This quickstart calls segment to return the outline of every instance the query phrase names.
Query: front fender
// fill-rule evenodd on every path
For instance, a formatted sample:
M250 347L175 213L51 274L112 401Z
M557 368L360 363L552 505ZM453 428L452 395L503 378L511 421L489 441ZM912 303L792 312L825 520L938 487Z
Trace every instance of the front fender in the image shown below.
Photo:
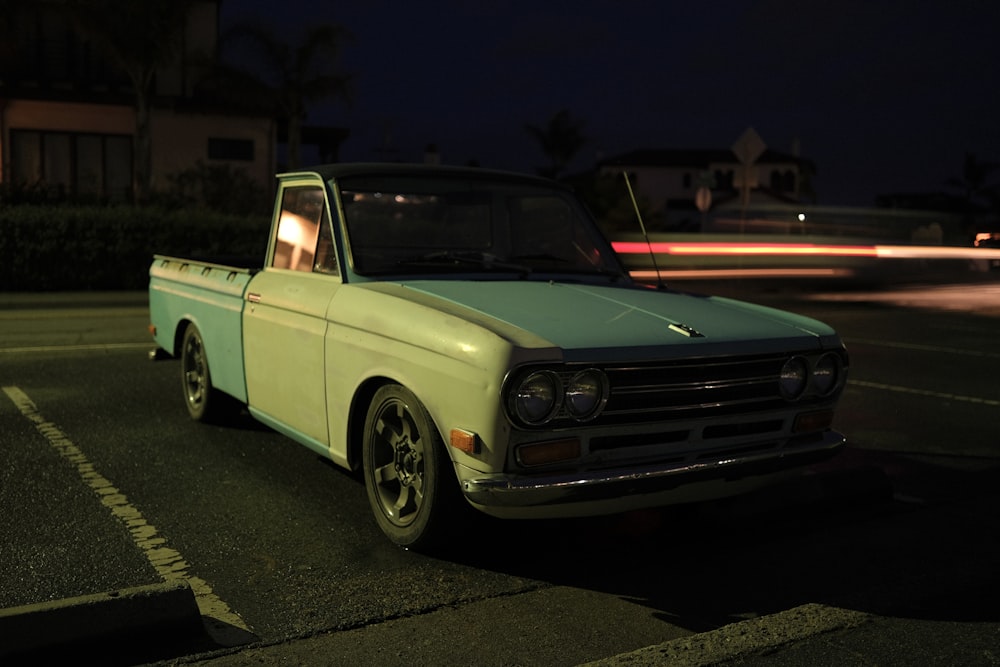
M327 395L332 459L351 464L350 429L352 414L356 421L368 408L355 404L369 395L364 388L375 382L391 381L406 387L420 399L433 419L444 442L448 443L451 429L460 428L478 435L478 451L472 456L448 447L454 461L484 472L502 471L510 428L501 408L501 386L509 369L525 360L558 357L558 351L547 348L525 350L488 328L448 313L394 296L346 286L338 292L331 305L326 345Z

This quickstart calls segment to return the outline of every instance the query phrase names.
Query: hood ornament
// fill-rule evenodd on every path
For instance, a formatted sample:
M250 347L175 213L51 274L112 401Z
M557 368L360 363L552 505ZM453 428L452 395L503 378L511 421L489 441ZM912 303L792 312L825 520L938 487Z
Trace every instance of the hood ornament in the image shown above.
M689 338L700 338L705 336L695 329L687 325L680 323L669 323L668 328Z

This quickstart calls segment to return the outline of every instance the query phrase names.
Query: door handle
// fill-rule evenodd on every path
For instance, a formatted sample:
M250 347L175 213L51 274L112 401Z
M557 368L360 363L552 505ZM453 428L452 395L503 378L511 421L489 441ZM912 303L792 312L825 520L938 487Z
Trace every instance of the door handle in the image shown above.
M247 294L247 301L254 303L260 303L261 299L261 295L257 293L249 292Z

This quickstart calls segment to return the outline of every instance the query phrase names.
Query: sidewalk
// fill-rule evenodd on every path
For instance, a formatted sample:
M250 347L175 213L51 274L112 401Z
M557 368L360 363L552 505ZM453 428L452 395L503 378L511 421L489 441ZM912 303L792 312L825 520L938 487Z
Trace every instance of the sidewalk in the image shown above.
M559 664L558 657L540 652L514 663L489 644L472 646L453 640L462 633L456 623L496 620L506 601L495 599L344 631L321 634L268 645L256 644L171 658L170 643L205 647L205 637L196 627L201 621L191 592L166 585L128 592L126 600L90 596L29 617L0 619L5 637L15 630L28 638L44 629L48 636L75 640L64 645L21 643L27 651L16 655L0 654L6 666L31 665L72 652L78 655L100 654L105 665L172 665L191 664L219 667L298 665L456 665ZM805 605L587 663L585 667L752 667L849 666L984 665L1000 663L1000 621L942 621L887 617L818 604ZM88 638L87 629L103 629L100 633Z
M0 292L0 310L28 309L55 309L89 307L133 307L148 306L148 291L103 291L101 292Z

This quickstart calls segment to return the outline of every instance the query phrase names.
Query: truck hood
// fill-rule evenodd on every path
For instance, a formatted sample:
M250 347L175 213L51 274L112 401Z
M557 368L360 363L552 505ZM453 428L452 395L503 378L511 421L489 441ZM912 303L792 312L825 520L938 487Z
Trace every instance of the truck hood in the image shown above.
M688 346L703 346L699 353L745 353L797 349L803 350L839 345L839 339L830 327L818 321L782 311L724 298L693 295L668 290L535 281L407 281L400 284L412 299L430 305L435 298L459 307L500 321L541 338L571 354L573 350L616 350L646 348L662 350L664 346L683 349L686 356L696 352Z

